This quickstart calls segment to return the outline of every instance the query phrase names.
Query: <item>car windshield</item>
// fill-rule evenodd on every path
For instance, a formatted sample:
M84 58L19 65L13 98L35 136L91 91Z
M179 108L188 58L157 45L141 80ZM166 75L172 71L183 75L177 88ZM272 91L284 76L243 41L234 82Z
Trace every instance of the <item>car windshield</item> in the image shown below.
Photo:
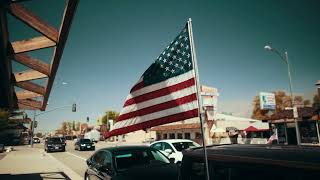
M80 139L80 143L91 143L91 140L89 139Z
M199 147L200 145L194 142L175 142L177 143L172 143L176 150L181 152L181 151L186 149L195 147Z
M114 154L116 166L117 171L120 172L124 171L130 168L152 165L161 164L159 165L165 164L169 164L170 162L167 157L166 157L161 153L157 150L153 149L149 148L151 149L141 149L127 150L115 151Z
M60 138L49 138L48 141L48 143L61 143L64 141Z

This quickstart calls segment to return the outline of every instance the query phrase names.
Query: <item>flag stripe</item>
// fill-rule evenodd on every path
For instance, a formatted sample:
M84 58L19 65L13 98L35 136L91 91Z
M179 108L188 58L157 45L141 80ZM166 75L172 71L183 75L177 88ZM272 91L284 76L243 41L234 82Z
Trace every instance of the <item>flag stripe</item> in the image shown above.
M152 92L147 93L140 96L135 97L126 101L124 105L124 107L134 104L137 104L142 102L145 101L163 96L170 94L173 92L175 92L195 85L195 79L193 78L190 79L174 85L172 86L171 86L156 90Z
M176 114L171 115L169 116L163 117L140 123L131 125L129 126L122 126L121 128L117 129L115 129L105 135L106 137L110 137L111 136L125 134L130 132L148 128L168 123L179 121L181 120L193 118L198 116L198 110L197 108L188 111Z
M128 113L120 115L118 119L118 122L138 116L143 116L151 113L160 111L171 108L187 103L191 102L198 99L197 98L196 93L193 94L169 101L152 106Z
M127 97L126 100L128 100L141 95L157 90L162 88L165 87L174 85L187 80L195 77L195 73L194 70L191 70L183 74L173 77L161 82L151 85L145 87L130 93ZM139 84L141 82L138 82L138 83ZM138 80L140 81L141 80L143 79Z
M140 82L139 82L136 84L134 86L131 90L130 93L131 93L140 89L144 87L144 83L143 80Z
M139 109L145 108L151 106L169 101L193 94L194 93L196 93L196 89L195 86L192 86L176 92L174 92L165 96L160 96L162 97L157 98L142 102L138 104L134 104L129 106L124 107L121 112L120 115L135 111Z
M143 122L164 117L182 112L188 111L193 109L198 108L197 100L196 100L189 103L183 104L182 105L156 112L144 115L144 116L133 117L133 118L117 122L114 126L113 129L117 129L121 127L124 127Z

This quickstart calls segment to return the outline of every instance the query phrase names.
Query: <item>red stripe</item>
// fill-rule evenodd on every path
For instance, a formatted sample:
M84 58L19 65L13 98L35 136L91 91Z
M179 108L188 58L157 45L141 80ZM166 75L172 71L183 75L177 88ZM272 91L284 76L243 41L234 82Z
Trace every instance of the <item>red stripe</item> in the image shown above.
M130 93L131 93L144 87L144 81L143 80L137 84L136 83L130 91Z
M163 96L167 95L172 93L189 87L195 85L195 81L194 78L192 78L190 79L177 84L154 91L138 96L127 100L124 105L124 107L134 104L137 104L142 102L145 101Z
M184 97L169 101L151 106L141 109L131 112L124 114L119 116L118 121L120 121L128 119L139 116L141 116L155 112L156 112L171 108L184 104L191 102L198 99L197 98L196 93L189 95Z
M160 118L152 120L137 124L121 128L113 130L112 131L105 134L104 133L105 138L108 138L112 136L120 135L135 131L140 130L146 129L152 127L160 125L174 122L192 118L198 116L198 109L195 109L172 115L165 117Z

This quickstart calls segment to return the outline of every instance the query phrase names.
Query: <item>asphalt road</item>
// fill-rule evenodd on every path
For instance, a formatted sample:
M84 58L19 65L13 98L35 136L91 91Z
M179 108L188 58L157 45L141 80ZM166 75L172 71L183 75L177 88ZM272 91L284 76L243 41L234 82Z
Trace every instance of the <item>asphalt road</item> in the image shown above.
M80 151L74 150L74 141L67 141L66 152L54 152L50 153L52 156L70 168L75 172L84 178L84 174L87 167L86 163L86 159L88 159L95 151ZM96 151L100 149L106 147L114 146L111 144L109 144L105 142L97 142L99 143L95 143L96 149ZM39 148L44 148L44 143L39 143L41 144L35 144L34 147Z

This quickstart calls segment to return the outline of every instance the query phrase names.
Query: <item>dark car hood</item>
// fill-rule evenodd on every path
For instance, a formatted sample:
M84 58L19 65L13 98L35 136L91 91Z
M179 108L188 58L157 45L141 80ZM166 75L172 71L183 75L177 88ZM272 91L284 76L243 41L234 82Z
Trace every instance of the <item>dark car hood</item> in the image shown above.
M174 164L165 164L167 165L150 166L138 167L132 168L120 174L111 179L118 180L127 180L131 179L148 180L174 180L178 179L178 174L179 170L177 166Z

